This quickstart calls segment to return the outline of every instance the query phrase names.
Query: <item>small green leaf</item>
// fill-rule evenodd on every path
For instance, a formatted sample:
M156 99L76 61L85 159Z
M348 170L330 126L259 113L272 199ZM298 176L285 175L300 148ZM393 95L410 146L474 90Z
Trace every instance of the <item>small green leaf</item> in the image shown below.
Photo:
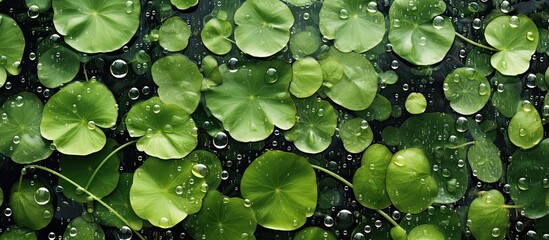
M444 235L436 225L428 224L424 224L418 226L414 228L408 233L408 237L407 240L444 240L446 239Z
M474 199L469 208L467 218L468 218L467 225L473 236L477 239L504 239L509 228L509 210L503 207L505 200L503 195L497 190L489 190L491 191L481 193L480 196Z
M54 88L71 81L75 78L80 68L79 56L69 49L63 46L59 46L56 48L51 48L40 55L37 70L39 81L45 86L49 88Z
M293 57L297 59L310 55L316 52L319 47L321 43L321 39L319 31L317 28L310 26L306 26L304 30L291 35L289 46Z
M374 137L373 132L369 125L367 121L361 118L352 118L354 119L345 120L341 121L339 129L340 129L340 137L343 143L344 147L348 152L355 153L359 153L363 151L372 143Z
M322 85L323 81L323 74L321 66L314 58L309 57L305 57L297 60L293 63L292 68L293 76L292 80L290 84L290 92L295 96L299 98L304 98L312 96Z
M266 228L277 230L294 230L299 228L305 224L306 218L312 216L315 211L317 200L317 195L316 176L313 169L305 158L295 154L275 150L267 152L255 159L245 171L241 183L241 192L243 196L251 202L251 206L256 213L258 224Z
M389 70L379 74L379 78L382 80L380 82L383 84L395 84L398 80L399 77L394 70Z
M485 105L490 97L491 89L490 84L484 75L472 68L458 68L446 76L443 87L445 97L450 101L450 105L454 111L464 115L471 115L481 110Z
M203 78L202 82L201 91L205 91L213 87L220 85L223 81L220 71L218 67L218 62L213 56L209 55L207 56L206 56L202 59L201 70L204 74L204 78Z
M362 111L357 112L357 115L364 118L369 121L375 120L378 121L382 121L386 120L391 116L392 108L391 103L387 98L380 94L377 94L370 106L366 109Z
M343 78L344 72L344 67L336 58L332 57L327 57L321 60L318 62L322 65L321 66L323 73L323 77L324 81L323 85L327 88L329 88L334 87L332 86L336 84Z
M425 112L427 105L427 101L424 95L421 93L415 92L411 92L408 96L405 102L405 107L408 112L412 114L420 114L424 112Z
M201 32L201 38L204 45L212 52L219 55L223 55L228 53L232 48L232 43L229 38L232 33L232 26L230 22L217 18L212 18L205 24Z
M53 205L50 191L44 183L37 179L30 180L26 179L23 179L20 186L18 182L14 183L11 189L11 194L9 200L9 206L12 210L12 215L13 219L18 226L29 228L35 230L39 230L47 226L52 220L54 212Z
M0 235L0 240L19 240L23 239L28 240L37 240L37 237L36 232L30 229L17 227L16 225L15 225L8 228L1 234Z
M491 183L497 182L501 178L503 170L502 161L500 158L499 150L496 145L486 138L477 123L471 123L469 126L469 131L475 140L475 144L468 149L468 161L475 176L480 180L484 182Z
M382 130L381 136L384 143L389 146L396 146L400 144L400 133L398 127L388 126Z
M185 10L197 5L199 2L199 0L171 0L171 3L180 10Z
M303 229L296 233L296 234L293 239L306 240L316 240L320 239L325 240L336 240L336 237L330 232L326 230L319 227L308 227Z
M513 144L524 149L528 149L533 147L537 145L543 138L544 132L543 127L540 116L538 112L534 106L528 101L524 101L520 107L518 107L517 112L511 119L509 123L508 132L509 138Z
M89 240L91 239L96 240L100 240L105 239L105 234L103 230L100 225L94 222L90 222L86 220L82 217L79 217L72 219L66 228L63 235L63 239L68 240Z
M168 51L173 52L180 51L186 48L191 34L191 30L185 21L179 17L171 17L164 21L162 25L159 30L159 36L158 41L161 46Z
M360 168L355 173L353 177L353 189L356 199L364 206L371 209L381 209L389 207L391 204L386 188L386 176L387 168L392 158L392 154L388 148L380 144L373 144L367 148L362 157L362 163Z
M19 67L19 65L22 59L26 43L25 42L24 36L22 31L15 20L8 16L4 14L0 14L0 32L2 33L0 36L0 69L3 69L12 75L18 75L21 70ZM2 86L5 81L6 75L4 71L0 70L0 86Z
M439 239L456 240L462 240L462 222L459 215L453 210L448 209L448 207L444 205L436 206L429 206L427 210L415 215L409 216L411 217L405 216L400 223L401 227L408 231L417 231L416 227L425 224L431 224L438 227L437 231L443 232L444 238Z
M516 113L520 103L522 88L522 82L518 77L514 76L505 76L498 72L496 72L495 76L491 80L496 86L497 91L494 91L491 100L492 105L503 115L508 118L512 118Z

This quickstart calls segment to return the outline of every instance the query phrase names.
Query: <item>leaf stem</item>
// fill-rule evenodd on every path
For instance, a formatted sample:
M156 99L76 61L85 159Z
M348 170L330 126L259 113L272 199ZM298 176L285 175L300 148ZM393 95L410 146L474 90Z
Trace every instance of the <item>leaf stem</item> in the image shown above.
M374 209L376 212L382 216L388 221L396 227L400 227L400 225L395 221L386 213L379 209Z
M519 209L525 207L522 205L507 205L505 204L501 206L502 208L507 209Z
M56 176L64 180L79 189L80 189L94 200L98 202L106 208L111 212L135 232L135 233L140 239L145 240L145 239L137 230L132 228L128 221L110 206L104 202L92 193L88 191L89 190L83 188L78 184L62 174L55 171L46 167L45 167L38 165L28 165L23 168L28 168L32 167L43 170Z
M455 35L466 42L478 47L486 49L492 51L499 51L499 50L482 44L475 42L458 33L459 32L455 32Z
M83 71L87 82L88 80L89 82L88 74L87 76L86 64L83 64Z
M469 141L471 142L467 142L459 145L453 146L445 146L445 148L451 149L456 150L454 149L459 149L469 145L473 145L477 143L477 141Z
M224 37L224 39L234 44L236 44L236 42L231 39L227 37Z
M135 140L128 142L120 146L114 150L102 160L102 161L95 170L89 179L84 188L87 189L88 189L91 183L99 171L102 167L107 161L109 159L115 154L122 149L138 141L139 140Z

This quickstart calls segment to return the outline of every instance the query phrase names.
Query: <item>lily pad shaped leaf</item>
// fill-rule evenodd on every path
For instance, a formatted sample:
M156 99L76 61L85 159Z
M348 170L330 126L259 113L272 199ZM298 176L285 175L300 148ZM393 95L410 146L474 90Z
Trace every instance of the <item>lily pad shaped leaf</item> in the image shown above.
M472 68L458 68L446 76L443 87L445 97L450 101L450 105L453 110L464 115L471 115L481 110L486 104L490 97L491 89L490 84L484 75Z
M491 100L492 105L504 116L508 118L512 118L516 113L521 101L522 83L519 77L513 76L505 76L498 72L496 72L495 76L490 80L494 83L498 82L496 87L497 91L494 91Z
M317 200L317 189L315 172L306 159L296 154L276 150L267 152L255 159L245 171L241 183L241 192L244 198L248 199L251 203L251 207L256 213L258 224L266 228L277 230L283 230L288 231L297 229L304 225L307 217L312 216L315 211Z
M92 193L100 199L110 194L116 187L118 183L119 175L118 169L120 160L118 155L115 154L104 162L103 161L110 153L118 147L118 143L112 139L108 139L104 147L101 151L85 156L77 156L63 155L59 161L59 165L64 175ZM59 185L63 187L65 196L77 202L83 203L88 202L88 195L84 193L63 179L59 179Z
M311 97L309 98L296 100L297 112L297 124L284 135L287 140L294 142L295 146L301 151L314 154L319 153L327 149L330 145L337 126L337 117L335 111L329 102Z
M236 10L234 17L235 22L238 26L235 29L235 41L238 47L245 53L257 57L267 57L272 55L283 49L290 39L290 29L295 21L292 13L289 8L285 4L278 0L247 0L242 4L240 8Z
M108 0L86 1L60 0L53 0L52 4L54 11L53 21L57 32L65 36L64 40L69 45L80 52L89 53L111 52L120 48L124 45L129 42L138 29L141 6L140 1L134 0Z
M438 193L438 185L436 180L431 174L431 167L427 156L424 151L418 148L409 148L398 151L394 154L388 166L386 176L387 192L391 201L397 209L403 212L415 214L419 213L427 209L434 201Z
M90 222L82 217L78 217L72 220L67 226L65 230L63 235L63 239L68 240L78 240L99 239L105 239L105 234L103 230L99 224L95 222Z
M389 9L390 27L388 38L393 47L394 52L411 63L418 65L431 65L441 61L449 50L453 43L455 35L455 31L451 21L448 17L442 16L446 9L446 5L444 1L434 0L395 0Z
M254 211L250 207L246 207L245 201L240 198L229 198L216 191L209 191L204 199L201 211L194 215L189 216L184 224L185 228L191 235L195 239L199 239L203 238L208 239L224 240L243 239L255 240L254 233L257 223Z
M524 207L521 210L527 218L536 219L549 214L549 173L547 170L549 167L549 163L547 160L549 157L549 139L545 139L537 146L531 149L525 150L518 150L512 155L513 159L508 168L507 181L511 186L510 191L510 195L516 205L521 205Z
M336 240L336 237L330 232L326 230L319 227L307 227L298 232L295 236L294 239L305 240L316 240L320 239L325 240Z
M9 201L9 206L12 211L12 215L13 219L18 226L29 228L34 230L38 230L44 228L51 222L54 212L52 204L53 200L50 192L46 185L40 181L36 179L31 180L23 179L20 186L18 182L14 183L11 189L11 193Z
M201 38L204 45L212 52L219 55L223 55L228 53L232 48L232 40L229 39L232 33L232 27L231 23L226 20L221 19L217 18L212 18L205 24L201 32Z
M468 151L468 161L475 176L480 180L484 182L491 183L497 182L503 174L503 169L502 162L500 158L499 150L494 143L484 136L485 134L475 122L469 124L469 131L475 140L475 144L470 147Z
M322 59L332 58L338 61L343 67L344 73L341 80L329 87L325 88L326 95L336 103L350 110L357 111L367 109L375 98L378 86L378 76L372 64L362 55L354 52L348 53L343 53L332 47L328 52L320 57Z
M321 43L321 39L319 30L312 26L306 26L303 30L296 33L291 35L289 46L291 52L293 57L297 59L310 55L316 52L319 47Z
M274 130L274 125L283 130L288 130L295 125L296 108L288 91L292 73L289 64L281 61L260 61L247 63L236 70L229 70L226 64L219 67L224 80L222 84L205 92L206 105L214 116L222 122L224 127L235 140L242 142L254 142L266 139Z
M530 102L526 100L517 108L517 112L511 119L509 123L508 132L509 138L513 144L524 149L528 149L533 147L537 145L543 138L544 131L540 116L537 110Z
M321 66L314 58L310 57L306 57L297 60L292 64L293 77L290 86L290 92L295 96L299 98L304 98L312 96L322 85L323 81L323 74Z
M80 62L78 54L67 48L59 45L57 48L51 48L41 54L37 68L38 78L43 85L49 88L54 88L71 81L75 78L80 68Z
M103 84L94 80L83 82L74 82L66 86L59 91L45 104L43 114L40 130L43 137L53 141L57 150L63 154L74 155L86 155L101 150L105 144L106 138L104 133L100 128L110 128L115 126L118 114L117 104L110 90Z
M196 126L192 118L180 107L176 105L163 103L157 96L147 100L133 106L128 113L125 121L130 137L140 137L136 145L139 151L143 151L149 155L164 159L182 158L191 152L197 145L197 131Z
M325 0L320 11L320 16L319 27L322 34L329 39L335 39L334 46L342 52L348 52L352 51L360 53L364 52L376 46L381 42L386 31L384 15L378 11L376 2L374 1L352 0Z
M411 92L408 96L405 102L405 107L408 112L412 114L420 114L424 112L425 112L427 105L427 101L424 95L421 93L415 92Z
M535 52L539 41L539 32L534 22L524 15L520 14L516 16L500 16L491 21L486 27L484 34L487 42L499 51L491 56L491 65L500 72L505 75L509 75L513 76L521 74L528 70L531 57Z
M0 32L2 33L0 37L0 86L3 86L3 84L6 80L7 75L6 72L12 75L18 75L21 71L19 67L20 63L22 59L25 46L25 40L22 31L15 21L10 17L4 14L0 14Z
M491 190L487 192L481 192L479 197L475 198L470 205L467 216L468 220L467 225L473 236L477 239L504 239L507 233L509 226L509 209L504 208L505 202L504 196L497 190Z
M171 17L164 21L162 25L159 30L159 37L158 41L161 46L168 51L173 52L180 51L186 48L188 44L189 38L191 34L191 30L185 21L179 17Z
M202 206L202 200L207 193L200 188L206 181L202 175L194 174L192 170L195 163L182 159L166 161L157 158L151 157L144 161L143 165L136 170L130 192L130 202L133 209L138 216L148 221L153 225L162 228L171 228L180 222L190 214L198 213Z
M20 239L31 240L37 240L37 237L36 232L30 229L26 228L20 228L15 225L8 228L1 234L0 235L0 240L16 240Z
M347 120L343 120L340 125L340 137L346 150L351 153L359 153L363 151L372 143L374 137L372 129L369 127L369 123L365 120L361 118L354 118Z
M362 166L357 170L353 176L353 189L356 199L364 206L371 209L381 209L389 207L391 204L386 188L386 176L387 168L392 158L392 154L386 146L379 144L373 144L367 148L362 157Z
M15 162L21 164L26 164L42 160L50 156L52 152L50 148L50 142L43 138L40 133L40 125L43 107L42 101L32 93L24 92L22 93L13 95L6 100L0 109L0 114L2 119L0 122L0 153L10 158Z
M162 102L169 104L174 104L180 106L189 114L193 112L198 105L201 96L200 91L203 77L195 63L194 63L185 56L181 54L175 54L160 59L155 62L152 67L151 72L154 81L159 87L157 91Z
M185 10L197 5L199 1L200 0L171 0L171 3L180 10Z

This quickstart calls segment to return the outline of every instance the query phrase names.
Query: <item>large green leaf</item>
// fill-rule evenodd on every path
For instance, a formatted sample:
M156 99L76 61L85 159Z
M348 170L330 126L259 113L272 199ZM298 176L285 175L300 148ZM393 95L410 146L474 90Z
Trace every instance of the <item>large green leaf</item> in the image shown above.
M244 200L240 198L229 198L216 191L209 191L203 201L202 210L196 214L188 217L184 224L186 230L190 232L194 239L199 239L203 238L208 239L224 240L243 239L255 240L254 233L257 223L254 211L250 207L246 207Z
M198 105L201 96L200 91L203 77L195 63L194 63L185 56L180 54L175 54L157 60L153 65L151 69L151 73L154 81L159 87L157 91L160 98L164 103L173 104L177 105L181 107L190 114L195 110Z
M67 226L64 232L63 237L64 240L105 240L105 234L103 230L99 224L95 222L91 222L87 220L82 217L78 217L71 220L71 221Z
M500 51L491 56L491 65L500 72L505 75L516 75L524 73L528 70L531 57L535 52L539 41L539 32L534 22L524 15L520 14L516 16L500 16L492 20L486 27L484 34L487 42Z
M335 39L334 46L342 52L348 52L353 51L361 53L366 51L374 47L380 43L386 31L385 24L385 19L382 13L378 11L376 2L374 1L352 0L325 0L320 11L320 16L319 27L322 34L329 39Z
M295 145L300 151L308 153L319 153L327 149L330 145L337 126L337 117L335 111L329 102L312 97L305 99L300 99L296 100L297 112L297 124L283 135L288 140L294 142Z
M0 111L1 115L0 128L0 153L10 158L15 162L21 164L26 164L42 160L51 155L50 143L40 135L40 125L43 106L41 100L31 93L24 92L22 93L13 95L4 102Z
M305 224L306 218L312 216L315 211L317 199L316 175L313 169L305 158L295 154L275 150L267 152L255 159L245 171L241 183L241 192L243 196L251 202L251 206L256 213L258 224L266 228L278 230L294 230L299 228Z
M497 71L495 75L491 80L494 85L495 85L497 90L493 92L491 100L492 105L504 116L508 118L512 118L516 113L520 103L522 88L522 83L519 77L511 76L505 76L498 72Z
M183 159L165 161L154 157L150 157L145 161L143 165L136 170L130 192L130 202L133 209L138 216L149 221L152 225L163 228L171 228L183 220L189 214L193 214L199 211L202 206L202 200L206 194L206 191L202 191L201 185L207 182L203 176L192 172L193 168L196 164L190 161Z
M476 239L504 239L509 228L509 210L503 207L505 200L503 195L497 190L491 190L489 191L480 193L480 196L474 199L469 208L467 216L468 219L467 224L471 232Z
M71 81L75 78L80 68L79 56L71 50L63 46L57 46L59 47L49 49L40 55L37 70L39 81L45 86L49 88L54 88Z
M245 53L257 57L267 57L272 55L283 49L290 39L290 29L295 21L291 11L285 4L278 0L246 0L235 13L234 18L235 22L238 26L235 29L235 41L238 47Z
M99 151L105 145L106 139L105 135L101 128L109 128L115 126L118 113L117 104L110 90L103 84L94 80L84 82L74 82L64 87L54 95L50 99L45 105L40 129L42 136L47 139L52 140L58 151L64 154L77 155L87 155L91 153Z
M14 183L11 189L11 194L9 200L9 206L12 210L12 215L13 219L18 226L38 230L44 228L51 222L54 212L50 192L46 184L37 179L31 180L27 179L23 179L20 186L18 182Z
M243 142L251 142L265 140L274 130L274 125L286 131L295 125L296 109L288 91L292 74L290 66L286 63L279 61L259 61L247 63L235 71L228 69L226 65L221 65L220 70L224 80L222 84L209 90L205 94L206 103L212 114L223 123L223 127L227 130L234 139Z
M197 145L197 130L193 119L186 113L184 109L176 105L163 103L157 96L147 100L133 106L128 113L125 121L130 137L140 137L136 145L139 151L143 151L149 155L163 159L180 158L185 156L191 152Z
M524 149L528 149L535 146L543 139L544 131L540 116L538 112L534 106L528 101L524 101L521 106L517 108L517 112L511 119L509 123L508 132L509 138L513 144Z
M326 230L319 227L308 227L303 229L296 233L294 239L305 240L320 240L318 239L327 240L336 240L336 237L330 232Z
M450 101L450 105L454 111L464 115L468 115L473 114L481 110L489 100L491 91L490 84L484 75L472 68L464 68L456 68L454 71L446 76L443 87L445 97Z
M392 157L387 169L386 176L387 192L390 199L394 206L401 211L408 213L416 214L425 210L434 202L439 190L437 182L435 178L431 173L431 167L427 156L424 151L418 148L406 148L395 153Z
M436 225L439 231L441 231L444 236L442 239L453 240L462 240L462 223L460 218L456 211L448 209L448 207L444 205L439 206L432 206L428 207L427 211L424 211L416 215L407 216L400 221L400 226L406 230L409 231L413 229L418 229L415 227L425 224L429 224Z
M12 226L8 228L1 234L0 235L0 240L18 240L22 239L29 240L37 240L37 236L35 231L25 228L20 228L16 226Z
M446 8L445 2L437 0L395 0L392 4L389 11L390 24L390 28L388 37L393 47L393 51L403 58L413 64L420 65L431 65L440 62L445 56L454 42L455 31L452 22L448 18L440 15L445 12Z
M118 169L120 160L118 155L114 155L101 165L103 160L114 150L118 147L118 143L114 140L108 139L104 148L98 152L85 156L77 156L63 155L59 161L59 165L62 170L61 172L67 177L95 195L96 197L101 198L110 194L117 186L119 175ZM63 187L65 196L77 202L83 203L88 202L88 195L83 193L81 189L78 189L63 179L59 179L59 185ZM97 172L94 176L94 174L97 168Z
M369 125L367 121L361 118L354 118L350 119L341 121L339 129L340 129L340 137L343 143L345 150L352 153L359 153L363 151L371 144L374 138L373 132Z
M373 144L367 148L362 157L362 166L357 170L353 176L353 189L356 199L363 205L368 208L375 209L382 209L390 206L391 204L386 188L386 176L387 168L392 158L392 154L388 148L380 144Z
M549 213L549 170L549 163L547 160L549 157L549 139L545 139L536 147L526 150L518 150L512 155L513 161L509 164L507 173L507 182L511 185L510 194L515 204L523 206L522 211L524 216L534 219L543 217Z
M159 30L159 36L158 41L161 46L168 51L174 52L183 50L187 47L190 35L191 35L191 29L184 20L179 17L171 17L164 21L162 25Z
M323 75L322 71L321 66L314 58L310 57L306 57L297 60L293 63L292 67L293 77L290 86L290 92L295 96L299 98L304 98L312 96L322 85L323 81Z
M54 17L53 20L57 32L65 36L66 43L80 52L90 53L109 52L116 50L129 42L139 27L139 19L141 7L140 1L134 0L106 0L84 1L62 0L53 0Z
M227 54L232 48L232 40L229 39L232 33L232 27L231 23L225 20L218 18L212 18L205 24L201 32L201 38L204 45L212 52L220 55Z
M19 64L22 59L24 50L26 45L23 33L19 26L17 24L15 20L8 16L4 14L0 14L0 32L2 33L0 36L0 69L4 69L6 71L12 75L18 75L20 72ZM7 75L4 73L0 73L0 82L0 86L2 86L6 79ZM0 72L4 71L0 70Z

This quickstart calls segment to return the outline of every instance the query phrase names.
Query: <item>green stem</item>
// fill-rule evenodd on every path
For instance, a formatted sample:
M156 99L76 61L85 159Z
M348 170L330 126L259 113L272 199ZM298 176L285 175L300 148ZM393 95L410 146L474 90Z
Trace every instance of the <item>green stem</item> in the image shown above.
M18 192L21 192L21 188L23 177L24 174L22 172L20 175L18 186ZM26 171L26 170L25 166L22 170L22 171Z
M455 35L468 43L469 43L475 46L486 49L492 51L499 51L499 50L482 44L475 42L458 33L459 32L455 32Z
M87 76L86 64L83 64L83 71L87 82L88 80L89 82L88 74Z
M236 44L236 42L231 39L227 37L224 37L224 39L234 44Z
M381 210L377 209L374 209L376 212L382 216L392 224L396 227L400 227L400 225L395 221L386 213Z
M102 160L102 161L95 170L89 179L85 186L85 189L88 189L91 183L99 171L102 167L107 161L109 159L115 154L122 149L138 141L139 140L135 140L128 142L120 146L114 150Z
M505 204L501 206L502 208L507 209L519 209L525 207L522 205L507 205Z
M137 230L132 228L128 221L111 207L96 196L94 194L83 188L78 184L67 177L49 168L38 165L28 165L23 168L28 168L33 167L37 168L52 174L64 180L74 186L78 189L80 189L94 200L98 202L106 208L122 221L124 224L131 228L140 239L145 240L145 239Z
M453 146L445 146L445 148L451 149L456 150L454 149L459 149L469 145L473 145L476 144L476 141L470 141L472 142L467 142L459 145Z

